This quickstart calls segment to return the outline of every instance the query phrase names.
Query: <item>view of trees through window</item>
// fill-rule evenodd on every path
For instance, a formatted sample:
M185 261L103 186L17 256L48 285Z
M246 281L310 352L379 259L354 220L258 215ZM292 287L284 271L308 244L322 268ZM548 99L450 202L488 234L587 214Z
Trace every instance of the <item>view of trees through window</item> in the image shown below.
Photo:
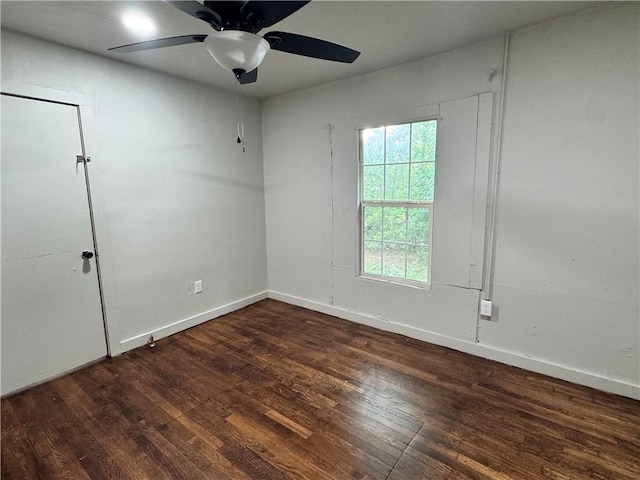
M418 122L364 129L360 131L362 256L361 271L365 276L388 277L412 283L425 284L429 282L431 223L434 196L437 124L436 119Z

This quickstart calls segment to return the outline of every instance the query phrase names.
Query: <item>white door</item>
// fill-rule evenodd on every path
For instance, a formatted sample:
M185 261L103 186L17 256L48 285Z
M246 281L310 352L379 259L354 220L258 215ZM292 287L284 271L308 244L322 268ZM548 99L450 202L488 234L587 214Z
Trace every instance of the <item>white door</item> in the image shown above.
M105 356L107 351L95 255L89 259L82 258L83 251L94 254L94 246L84 163L76 163L76 155L83 155L78 110L75 106L10 96L2 94L1 143L1 326L1 393L5 394L60 374Z

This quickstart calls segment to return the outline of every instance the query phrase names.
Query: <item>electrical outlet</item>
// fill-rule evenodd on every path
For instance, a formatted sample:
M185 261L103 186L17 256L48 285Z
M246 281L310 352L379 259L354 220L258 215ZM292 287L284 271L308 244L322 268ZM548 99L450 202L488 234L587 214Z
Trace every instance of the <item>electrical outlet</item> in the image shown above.
M483 316L487 317L491 317L492 311L492 301L488 300L481 300L480 305L480 315Z
M197 280L195 281L190 283L189 288L189 293L192 294L197 294L202 292L203 290L203 285L202 280Z

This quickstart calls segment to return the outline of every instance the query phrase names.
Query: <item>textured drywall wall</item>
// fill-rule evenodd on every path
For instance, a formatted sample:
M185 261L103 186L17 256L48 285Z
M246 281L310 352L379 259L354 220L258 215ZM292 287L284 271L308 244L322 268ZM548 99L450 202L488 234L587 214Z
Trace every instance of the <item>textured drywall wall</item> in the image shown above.
M207 319L264 293L267 285L260 102L245 98L243 102L246 141L246 154L236 142L236 109L234 95L216 89L8 32L2 32L2 89L29 87L69 92L84 100L88 114L84 128L91 158L90 171L103 278L106 309L113 354L143 344L151 331L157 338ZM189 295L189 283L195 280L203 280L203 293Z
M566 17L515 33L512 37L506 87L502 161L497 208L494 301L498 309L494 323L482 322L479 336L482 343L639 386L640 382L640 361L638 355L640 328L638 304L639 282L639 47L640 41L638 3L629 3Z

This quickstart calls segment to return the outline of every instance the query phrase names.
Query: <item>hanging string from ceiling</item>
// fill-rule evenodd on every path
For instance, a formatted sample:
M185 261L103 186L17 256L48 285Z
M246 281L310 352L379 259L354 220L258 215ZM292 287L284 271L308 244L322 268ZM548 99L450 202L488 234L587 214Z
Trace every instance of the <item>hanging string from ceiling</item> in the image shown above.
M237 78L235 80L235 102L237 114L237 143L242 145L242 149L243 153L246 153L245 143L244 128L242 105L241 97L239 92L239 88L240 84Z

